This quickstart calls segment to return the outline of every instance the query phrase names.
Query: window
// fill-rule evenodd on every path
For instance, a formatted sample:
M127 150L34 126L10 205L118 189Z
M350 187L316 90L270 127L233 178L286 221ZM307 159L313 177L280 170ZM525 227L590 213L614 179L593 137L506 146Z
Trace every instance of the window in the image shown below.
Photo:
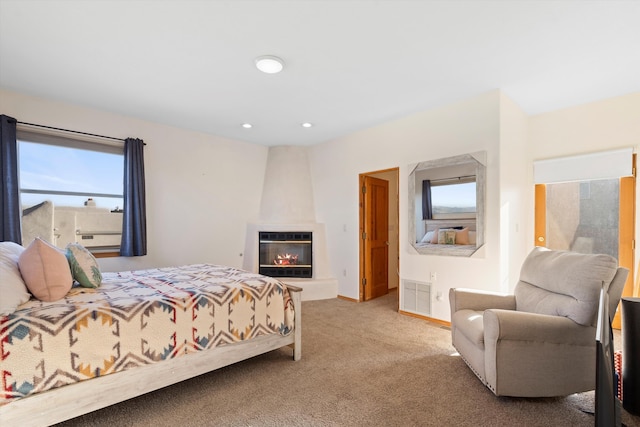
M476 187L475 176L464 180L456 178L455 182L448 180L431 182L431 192L432 214L432 219L452 219L475 218L476 208Z
M114 144L54 135L34 133L18 130L18 145L20 192L22 211L22 229L23 245L27 246L35 237L40 237L61 248L76 241L95 253L119 251L122 230L123 184L124 155L122 143Z

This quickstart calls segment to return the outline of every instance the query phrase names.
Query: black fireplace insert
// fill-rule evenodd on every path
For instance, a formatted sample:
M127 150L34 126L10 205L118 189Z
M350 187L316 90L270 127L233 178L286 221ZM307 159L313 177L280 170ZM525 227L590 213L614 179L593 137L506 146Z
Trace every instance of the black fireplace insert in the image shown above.
M259 231L259 273L271 277L312 278L312 232L284 231L268 232L270 231Z

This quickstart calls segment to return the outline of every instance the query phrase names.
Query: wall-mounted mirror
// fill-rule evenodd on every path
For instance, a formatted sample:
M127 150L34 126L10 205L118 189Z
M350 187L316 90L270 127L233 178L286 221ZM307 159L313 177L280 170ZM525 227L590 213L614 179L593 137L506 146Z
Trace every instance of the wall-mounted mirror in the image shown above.
M409 175L409 210L409 241L419 254L453 256L472 256L484 243L486 168L486 152L478 152L418 163Z

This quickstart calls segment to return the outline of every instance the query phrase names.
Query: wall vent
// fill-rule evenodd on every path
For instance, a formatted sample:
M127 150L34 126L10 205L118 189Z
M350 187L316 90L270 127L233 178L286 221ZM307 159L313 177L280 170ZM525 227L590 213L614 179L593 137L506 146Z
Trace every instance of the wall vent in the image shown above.
M431 283L427 283L408 280L402 280L402 293L401 297L402 305L402 310L408 312L427 316L431 316Z

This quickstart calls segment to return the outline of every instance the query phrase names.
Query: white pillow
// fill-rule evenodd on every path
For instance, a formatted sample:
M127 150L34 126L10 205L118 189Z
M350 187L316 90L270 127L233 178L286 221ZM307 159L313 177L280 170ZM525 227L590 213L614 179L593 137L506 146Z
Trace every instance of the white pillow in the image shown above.
M469 231L469 244L474 245L476 245L476 231Z
M13 242L0 242L0 315L9 315L16 311L17 307L30 299L30 295L20 273L18 265L18 260L25 248Z
M433 240L434 231L428 231L423 237L420 243L431 243L432 238Z

